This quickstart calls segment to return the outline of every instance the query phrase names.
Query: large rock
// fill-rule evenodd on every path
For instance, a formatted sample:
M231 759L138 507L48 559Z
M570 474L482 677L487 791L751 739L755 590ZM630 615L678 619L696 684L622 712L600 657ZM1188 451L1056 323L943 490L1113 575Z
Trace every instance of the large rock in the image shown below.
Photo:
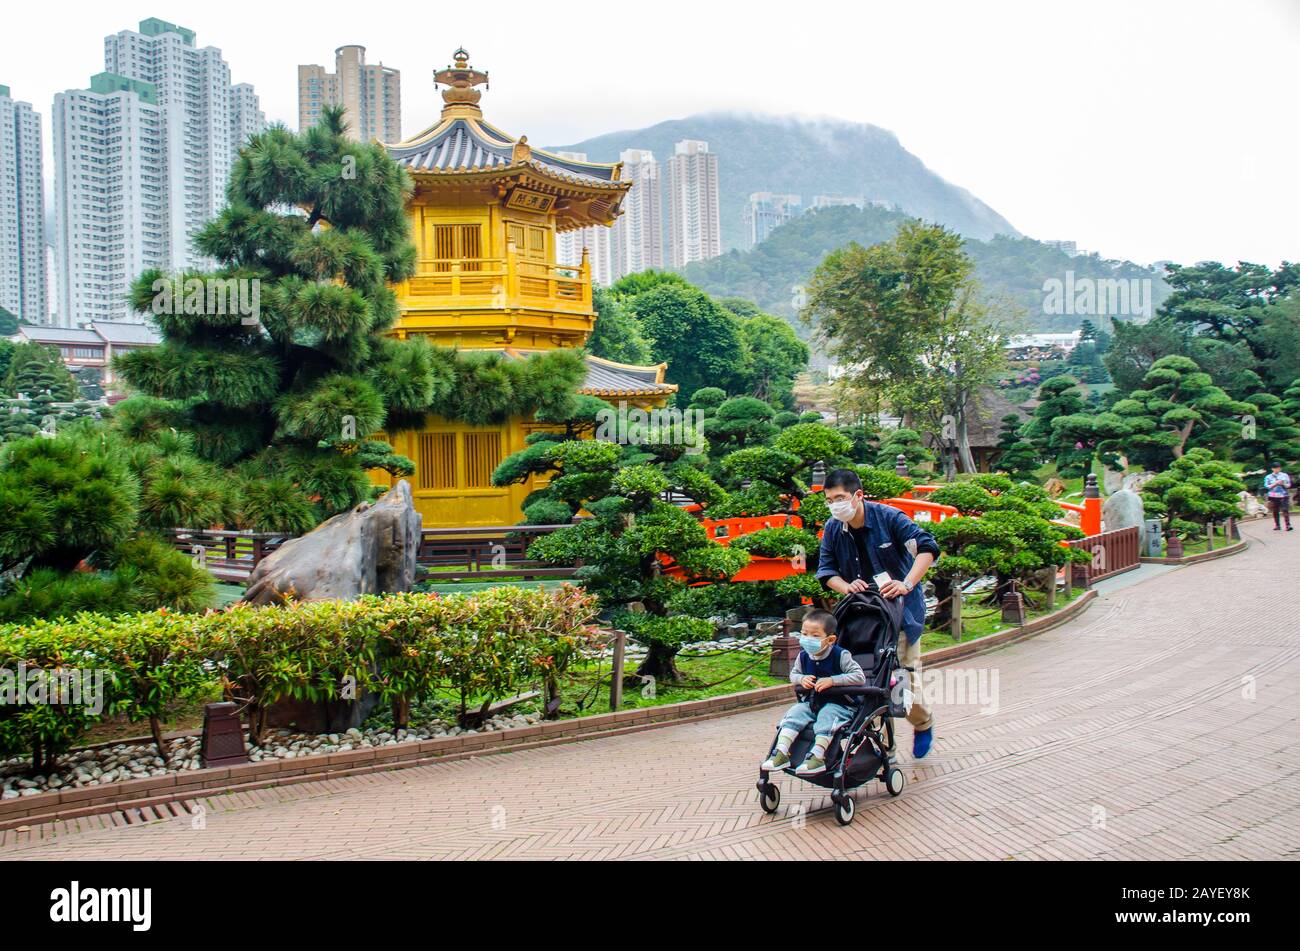
M280 604L290 597L299 600L349 600L365 594L410 591L416 578L416 561L421 535L421 518L414 508L410 486L404 479L374 503L365 503L330 519L305 535L287 542L257 565L249 580L244 601L255 605Z
M1137 492L1125 488L1105 498L1102 508L1103 530L1108 532L1136 526L1142 528L1145 523L1145 514L1143 500Z
M1244 490L1238 493L1239 502L1238 507L1244 516L1249 517L1256 517L1265 515L1267 512L1267 507L1255 495L1248 491Z
M1123 478L1122 489L1138 492L1148 482L1156 476L1156 473L1151 471L1140 471L1142 472L1130 473Z
M1121 455L1117 461L1118 469L1113 469L1108 466L1103 466L1103 480L1102 491L1108 495L1112 494L1127 486L1124 485L1127 460Z

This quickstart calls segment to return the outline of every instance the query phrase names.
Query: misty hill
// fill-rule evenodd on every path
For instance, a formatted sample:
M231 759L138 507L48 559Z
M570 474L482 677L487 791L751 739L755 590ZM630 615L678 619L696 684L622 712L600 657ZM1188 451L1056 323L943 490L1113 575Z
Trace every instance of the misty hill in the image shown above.
M880 208L835 207L811 211L776 229L769 238L748 252L731 251L710 260L693 263L681 271L688 280L715 296L736 296L749 299L768 312L794 320L799 287L805 286L824 255L853 241L866 246L890 239L907 215ZM1031 330L1071 332L1080 326L1083 315L1044 313L1044 281L1054 279L1064 282L1071 271L1075 279L1151 279L1152 307L1157 307L1171 291L1157 273L1128 261L1108 261L1095 254L1073 257L1056 248L1029 238L998 235L986 241L967 237L965 245L986 294L1007 299L1026 311Z
M554 148L587 153L592 161L614 162L624 148L650 149L661 164L673 154L675 142L685 139L703 139L718 156L721 224L724 250L743 246L742 211L751 193L765 191L800 195L807 208L815 195L858 196L895 205L911 215L938 222L969 237L988 238L996 234L1019 235L1009 222L967 191L944 180L903 147L893 133L872 125L830 120L812 120L719 113L662 122L646 129L621 131Z

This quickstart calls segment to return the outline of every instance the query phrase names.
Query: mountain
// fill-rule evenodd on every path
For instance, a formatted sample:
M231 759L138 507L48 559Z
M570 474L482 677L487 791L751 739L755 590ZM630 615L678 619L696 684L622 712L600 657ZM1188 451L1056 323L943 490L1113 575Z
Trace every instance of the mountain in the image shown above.
M673 154L675 143L683 139L703 139L718 157L721 224L724 250L744 246L742 213L751 193L763 191L800 195L806 208L816 195L861 197L893 205L916 217L939 222L968 237L988 238L998 234L1019 235L1009 222L967 191L944 180L903 147L893 133L872 125L837 121L716 113L663 122L644 129L619 131L554 149L586 153L591 161L614 162L624 148L650 149L661 164Z
M890 239L908 215L880 208L832 207L806 213L779 227L765 241L748 251L731 251L707 261L693 263L681 271L685 278L716 297L744 297L768 312L785 317L806 333L794 320L803 288L827 253L854 241L866 246ZM1030 330L1067 332L1078 329L1086 314L1048 313L1044 282L1051 280L1082 287L1081 281L1151 281L1148 285L1139 284L1142 302L1154 311L1171 291L1158 273L1130 262L1106 260L1095 254L1071 256L1057 248L1029 238L998 235L986 240L966 237L965 248L975 264L975 274L986 295L1006 300L1026 311Z

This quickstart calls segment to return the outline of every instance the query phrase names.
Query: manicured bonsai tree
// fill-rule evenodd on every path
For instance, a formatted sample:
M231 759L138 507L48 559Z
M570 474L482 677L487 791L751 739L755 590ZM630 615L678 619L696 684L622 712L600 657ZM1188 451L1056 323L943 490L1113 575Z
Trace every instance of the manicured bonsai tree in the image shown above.
M1204 522L1211 520L1222 520L1236 514L1240 493L1246 487L1233 466L1216 460L1208 449L1194 447L1172 463L1168 469L1148 481L1141 490L1147 514L1164 519L1166 534L1184 537L1199 537L1204 534Z
M943 553L935 568L936 594L942 602L951 592L951 586L991 574L997 582L987 602L998 603L1016 581L1022 588L1034 586L1044 571L1052 572L1071 561L1088 561L1089 554L1062 546L1061 541L1084 537L1078 528L1055 523L1061 512L1042 487L1026 483L1015 484L1004 475L981 475L972 480L940 488L930 496L931 501L955 507L962 513L934 524L931 530ZM948 622L949 610L938 611L932 623L938 627Z
M1129 459L1154 470L1162 470L1181 457L1194 445L1205 444L1226 448L1239 438L1242 417L1256 415L1257 407L1250 403L1234 400L1188 357L1172 355L1157 360L1143 378L1142 387L1114 404L1111 410L1128 424L1129 433L1105 446L1125 453Z
M925 463L933 463L936 459L935 453L927 447L921 434L914 429L899 427L898 429L884 430L874 462L875 467L892 471L896 468L898 455L903 455L909 470L909 477L918 478L925 471L920 467Z
M741 396L725 400L703 424L703 430L714 456L718 458L739 449L769 443L780 429L772 422L775 412L769 404L753 397Z
M824 522L824 504L808 506L810 487L806 480L814 464L820 462L829 467L845 462L851 447L850 440L834 429L821 423L798 423L785 429L767 446L750 447L733 452L718 461L723 483L730 490L726 498L717 502L709 513L719 517L792 514L796 512L817 526Z
M1014 481L1036 481L1039 464L1038 455L1032 443L1020 436L1020 430L1024 422L1018 414L1012 413L1002 417L998 445L999 453L995 464L998 471L1005 472Z
M713 542L694 515L661 499L665 492L674 491L688 495L706 507L726 494L697 468L679 458L683 447L663 446L653 462L621 466L619 446L584 440L558 444L547 452L560 475L551 482L554 497L585 508L592 517L538 539L529 548L529 557L557 564L582 564L578 576L589 591L598 595L606 609L616 610L614 621L649 649L636 674L664 683L682 680L674 659L682 644L711 637L712 625L706 620L671 614L670 602L693 582L727 583L748 561L747 553ZM643 606L643 612L617 611L631 602ZM681 573L681 578L668 575L670 565Z

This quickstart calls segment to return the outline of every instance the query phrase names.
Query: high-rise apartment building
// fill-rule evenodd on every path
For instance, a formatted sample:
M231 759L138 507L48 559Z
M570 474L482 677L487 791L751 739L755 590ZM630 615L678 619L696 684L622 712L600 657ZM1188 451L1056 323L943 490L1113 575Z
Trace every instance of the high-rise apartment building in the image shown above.
M92 320L140 320L126 308L126 287L146 266L178 271L210 265L193 247L194 236L223 209L230 168L247 137L266 128L252 86L231 84L230 71L218 48L197 48L193 31L152 17L140 23L138 31L122 31L105 39L105 71L93 77L89 88L57 94L55 101L54 130L58 322L68 327Z
M118 321L132 319L125 300L130 282L148 267L168 268L172 260L169 228L166 119L154 85L106 72L92 77L89 88L56 94L53 115L55 182L55 258L58 277L57 324L69 328L94 320Z
M44 198L41 119L29 103L12 100L9 86L0 86L0 305L16 316L31 323L44 323L48 315L44 226Z
M304 131L317 123L325 106L344 105L349 137L361 141L377 140L392 143L401 142L401 114L400 71L380 64L366 64L365 47L357 45L345 45L335 50L335 70L332 74L320 65L299 65L298 70L299 128Z
M709 151L707 141L683 140L675 144L675 154L667 161L667 236L669 264L673 268L721 255L721 234L717 156Z
M622 167L621 180L634 182L623 204L623 212L612 227L611 244L615 273L612 279L617 280L624 275L663 267L662 194L660 170L652 152L640 149L626 149L619 154Z
M801 197L797 195L784 195L767 192L759 192L751 194L743 212L743 218L745 229L745 248L751 248L765 240L776 228L801 214Z
M231 109L232 141L236 154L247 143L249 139L265 130L267 126L265 115L260 107L260 101L251 84L241 83L231 86Z
M591 269L591 279L595 283L608 286L621 277L623 272L618 268L614 252L613 228L605 226L594 225L585 228L556 234L556 260L558 264L579 266L585 249ZM588 162L587 153L559 151L554 155L581 162Z

